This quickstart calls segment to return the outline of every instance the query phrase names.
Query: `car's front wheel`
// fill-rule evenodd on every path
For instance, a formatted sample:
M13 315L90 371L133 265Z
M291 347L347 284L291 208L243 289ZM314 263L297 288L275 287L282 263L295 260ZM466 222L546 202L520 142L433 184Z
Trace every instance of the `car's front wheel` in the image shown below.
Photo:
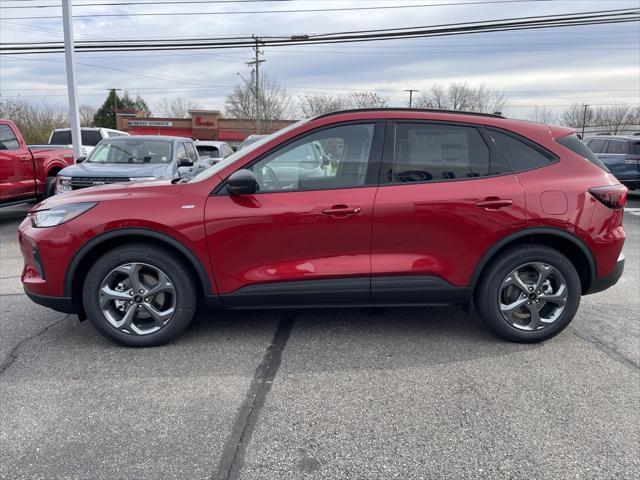
M182 262L165 249L152 245L142 244L123 245L107 252L96 261L87 274L83 289L83 303L86 314L92 324L102 335L119 344L135 347L144 347L161 345L175 338L187 327L194 315L196 303L195 288L189 271Z
M511 341L527 343L544 341L558 334L571 322L579 306L581 295L581 282L575 268L569 259L556 250L543 245L520 245L506 251L493 260L484 273L475 295L476 306L483 321L499 336Z

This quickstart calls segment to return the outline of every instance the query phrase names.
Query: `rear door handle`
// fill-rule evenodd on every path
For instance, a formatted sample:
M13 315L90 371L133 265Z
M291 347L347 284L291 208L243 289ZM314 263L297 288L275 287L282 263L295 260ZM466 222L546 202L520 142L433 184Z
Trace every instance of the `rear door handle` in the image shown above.
M505 207L511 206L514 202L510 199L485 199L487 200L480 201L474 204L478 207L484 208L487 210L496 210Z
M322 210L322 213L326 215L341 216L345 216L352 215L360 213L361 209L360 207L349 207L345 205L335 205L329 208Z

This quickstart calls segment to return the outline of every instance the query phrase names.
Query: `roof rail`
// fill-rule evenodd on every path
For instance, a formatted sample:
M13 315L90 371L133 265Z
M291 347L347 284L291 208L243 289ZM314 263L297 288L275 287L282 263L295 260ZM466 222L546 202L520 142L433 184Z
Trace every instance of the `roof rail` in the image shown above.
M313 117L313 119L318 119L340 114L349 113L383 111L395 111L418 112L442 113L451 114L470 115L497 118L505 118L504 116L497 114L482 113L476 112L462 111L435 109L423 109L399 107L386 107L384 108L373 108L351 109L340 110Z

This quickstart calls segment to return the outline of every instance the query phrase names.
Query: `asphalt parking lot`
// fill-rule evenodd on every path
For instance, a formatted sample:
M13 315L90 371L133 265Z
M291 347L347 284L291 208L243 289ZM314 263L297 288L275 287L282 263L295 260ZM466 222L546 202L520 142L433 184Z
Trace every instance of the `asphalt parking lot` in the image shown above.
M541 345L516 345L495 339L474 316L467 317L459 307L416 309L202 312L179 340L167 346L141 350L118 347L98 336L87 322L37 306L23 294L19 279L22 263L16 240L16 228L27 209L13 208L0 211L0 479L72 479L238 479L537 478L636 478L640 469L640 194L633 194L625 215L627 264L624 277L612 290L584 298L577 316L566 332Z

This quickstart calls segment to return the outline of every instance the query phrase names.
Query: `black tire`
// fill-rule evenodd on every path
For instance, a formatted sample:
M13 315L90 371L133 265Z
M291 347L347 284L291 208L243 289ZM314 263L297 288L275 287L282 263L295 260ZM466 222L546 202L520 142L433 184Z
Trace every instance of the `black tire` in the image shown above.
M46 178L46 180L44 198L52 197L55 193L56 182L56 178L55 176L51 176Z
M544 245L528 244L511 248L500 254L492 260L484 272L475 293L475 302L477 310L482 320L495 334L504 339L515 342L524 343L534 343L544 341L558 334L569 325L578 309L581 297L581 282L577 272L570 260L558 251ZM567 290L566 303L563 310L552 323L538 330L525 331L515 327L505 319L500 311L499 302L500 290L503 282L512 271L531 262L541 262L555 268L564 278Z
M194 280L187 267L169 251L157 246L146 244L128 244L113 249L101 256L92 266L89 270L83 286L82 296L84 308L88 318L97 331L113 342L130 347L148 347L162 345L174 339L186 329L194 315L197 301ZM155 332L142 335L136 335L119 330L110 323L100 307L100 289L103 281L115 268L129 263L143 263L159 269L168 277L175 291L175 305L174 312L169 321L161 328Z

